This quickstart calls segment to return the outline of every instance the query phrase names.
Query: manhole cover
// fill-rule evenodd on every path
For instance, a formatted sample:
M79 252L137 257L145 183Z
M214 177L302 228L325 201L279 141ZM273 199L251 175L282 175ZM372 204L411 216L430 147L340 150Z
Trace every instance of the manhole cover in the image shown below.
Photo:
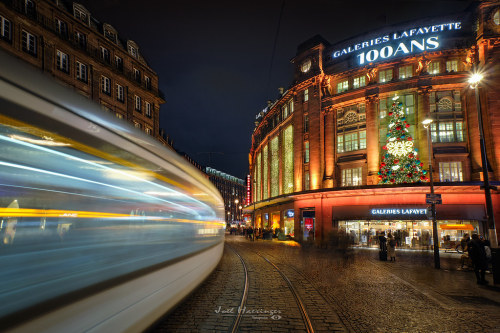
M477 296L473 296L453 295L449 295L447 296L457 301L461 302L465 304L490 305L493 306L500 306L500 303L497 302L485 297Z

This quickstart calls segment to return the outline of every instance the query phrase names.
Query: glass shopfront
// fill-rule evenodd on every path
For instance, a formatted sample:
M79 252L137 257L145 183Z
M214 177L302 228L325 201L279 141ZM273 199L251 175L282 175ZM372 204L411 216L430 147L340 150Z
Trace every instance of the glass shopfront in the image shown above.
M339 229L345 231L355 246L368 247L378 247L378 236L383 232L387 236L389 232L393 235L399 248L424 249L430 249L433 244L432 229L432 221L424 220L345 220L338 223ZM440 243L440 248L449 249L454 249L459 243L464 234L480 233L479 224L477 220L437 220Z
M271 214L272 231L278 228L280 228L280 212L275 212Z
M301 226L303 238L304 241L308 241L314 240L315 230L315 211L313 210L303 210L302 213L301 222Z
M289 209L289 210L284 211L284 230L285 236L289 236L293 238L294 236L294 211L293 209Z

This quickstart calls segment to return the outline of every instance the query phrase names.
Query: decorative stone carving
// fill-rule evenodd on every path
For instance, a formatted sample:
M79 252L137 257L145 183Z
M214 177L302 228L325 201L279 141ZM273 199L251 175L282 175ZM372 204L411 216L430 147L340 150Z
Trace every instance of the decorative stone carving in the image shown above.
M418 65L416 70L416 74L419 75L420 75L424 74L428 72L428 66L431 61L426 58L425 55L418 59Z
M366 74L367 78L367 84L375 83L376 82L376 78L378 70L375 66L374 68L370 68Z

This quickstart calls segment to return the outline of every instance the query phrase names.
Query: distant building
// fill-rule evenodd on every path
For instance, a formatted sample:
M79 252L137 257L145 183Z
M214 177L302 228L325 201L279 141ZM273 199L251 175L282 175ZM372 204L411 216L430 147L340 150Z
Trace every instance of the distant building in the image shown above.
M212 168L206 166L205 171L209 176L210 181L213 183L220 192L223 198L225 206L225 212L226 222L237 221L242 221L242 207L244 206L246 195L245 181Z
M139 51L139 47L134 41L121 39L117 31L110 25L99 21L83 6L75 2L63 0L1 0L0 5L0 47L51 75L63 84L73 87L76 91L100 104L104 110L113 114L118 118L126 120L163 143L169 145L159 129L159 114L160 104L166 102L158 88L158 76L148 64Z

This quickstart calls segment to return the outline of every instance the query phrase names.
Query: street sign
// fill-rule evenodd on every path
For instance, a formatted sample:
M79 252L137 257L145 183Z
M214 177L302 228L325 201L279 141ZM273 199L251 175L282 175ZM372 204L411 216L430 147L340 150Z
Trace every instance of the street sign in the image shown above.
M441 199L441 194L426 194L426 199Z
M426 198L426 204L433 204L431 203L438 204L442 204L442 199L438 198L434 199L430 199Z

